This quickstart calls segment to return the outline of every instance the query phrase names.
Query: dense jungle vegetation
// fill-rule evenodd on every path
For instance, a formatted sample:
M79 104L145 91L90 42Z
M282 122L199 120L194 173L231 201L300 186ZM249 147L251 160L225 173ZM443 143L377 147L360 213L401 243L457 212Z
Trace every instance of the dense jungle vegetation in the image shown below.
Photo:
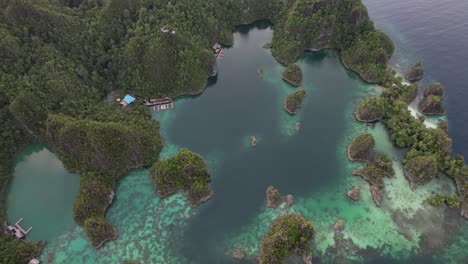
M408 105L415 98L414 94L415 84L404 84L401 78L394 75L394 72L389 71L385 83L381 83L387 88L380 97L370 97L363 100L361 104L357 107L356 116L359 120L360 113L368 113L375 110L377 105L383 122L389 130L391 139L397 147L408 149L403 160L405 174L409 181L412 188L427 183L433 178L441 174L446 175L454 179L457 186L460 204L461 215L468 220L468 165L466 165L463 157L452 153L452 139L447 135L446 123L441 122L441 127L433 128L428 128L424 123L424 117L416 118L411 115ZM434 200L442 200L441 199L428 199L433 204L437 204ZM453 206L453 198L446 200ZM440 94L444 92L436 91Z
M215 73L215 60L211 50L212 43L233 44L232 32L237 25L268 18L275 27L271 53L279 60L285 63L294 62L304 49L335 48L343 52L345 63L369 81L381 81L388 58L393 51L393 44L383 34L375 30L360 0L321 1L315 0L203 0L0 0L0 116L2 120L0 150L0 185L2 192L7 184L12 158L28 142L44 142L58 154L68 169L87 175L80 186L88 186L85 180L96 176L97 185L109 182L105 189L113 186L116 179L130 169L141 166L150 166L157 158L162 145L157 124L148 117L147 109L137 105L122 109L115 102L115 98L130 92L144 97L175 96L201 92L209 76ZM75 215L85 216L80 220L95 245L101 244L95 238L111 238L115 230L107 225L103 214L106 203L95 206L86 203L91 194L84 187L75 204ZM7 242L0 251L2 263L15 263L27 261L27 256L11 253L16 251ZM31 246L25 241L12 241L12 246L19 243L23 246ZM174 34L161 32L163 27L174 30ZM98 236L91 236L90 229L100 231ZM6 221L2 209L0 215L2 224ZM348 55L359 51L360 57ZM87 208L93 212L86 215Z

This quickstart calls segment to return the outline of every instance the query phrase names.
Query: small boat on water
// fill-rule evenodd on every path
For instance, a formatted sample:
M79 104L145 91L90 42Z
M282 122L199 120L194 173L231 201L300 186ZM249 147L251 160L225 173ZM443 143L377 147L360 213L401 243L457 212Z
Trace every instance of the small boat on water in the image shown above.
M261 78L263 78L264 72L263 68L260 66L257 70L257 75Z

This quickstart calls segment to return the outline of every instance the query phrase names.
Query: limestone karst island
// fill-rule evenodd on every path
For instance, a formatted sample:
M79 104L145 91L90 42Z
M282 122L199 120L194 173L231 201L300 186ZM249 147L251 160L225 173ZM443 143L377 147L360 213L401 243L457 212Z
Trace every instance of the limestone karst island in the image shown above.
M141 264L296 263L466 263L468 239L468 166L464 158L468 153L468 86L468 50L468 6L465 0L434 1L297 0L0 0L0 263L106 264L111 263Z

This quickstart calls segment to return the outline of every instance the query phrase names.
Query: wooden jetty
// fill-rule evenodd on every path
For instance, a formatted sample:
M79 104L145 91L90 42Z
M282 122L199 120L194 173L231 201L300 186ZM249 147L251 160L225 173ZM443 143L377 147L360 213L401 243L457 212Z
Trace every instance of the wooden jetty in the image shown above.
M172 99L168 97L163 97L165 98L151 99L146 99L143 101L144 105L148 107L152 107L153 109L154 110L159 112L164 110L171 109L174 107L174 103Z
M24 230L20 225L20 222L24 219L22 218L18 220L13 226L9 226L7 227L9 231L12 235L16 236L16 238L21 238L25 237L25 235L31 231L32 227L28 227L30 228L28 230Z
M224 56L224 52L222 47L219 43L215 43L212 48L216 58L218 60L222 59Z

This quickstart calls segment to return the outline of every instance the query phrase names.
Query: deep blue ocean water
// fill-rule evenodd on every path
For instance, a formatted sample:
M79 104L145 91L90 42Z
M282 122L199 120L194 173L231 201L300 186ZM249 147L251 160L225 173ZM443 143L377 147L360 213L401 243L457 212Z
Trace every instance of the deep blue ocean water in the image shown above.
M449 121L449 133L454 142L454 151L468 158L468 16L468 1L464 0L374 0L363 0L376 27L390 35L396 45L396 51L392 60L394 64L404 67L412 64L418 60L422 61L426 70L426 76L422 82L437 81L444 85L446 92L447 114Z

